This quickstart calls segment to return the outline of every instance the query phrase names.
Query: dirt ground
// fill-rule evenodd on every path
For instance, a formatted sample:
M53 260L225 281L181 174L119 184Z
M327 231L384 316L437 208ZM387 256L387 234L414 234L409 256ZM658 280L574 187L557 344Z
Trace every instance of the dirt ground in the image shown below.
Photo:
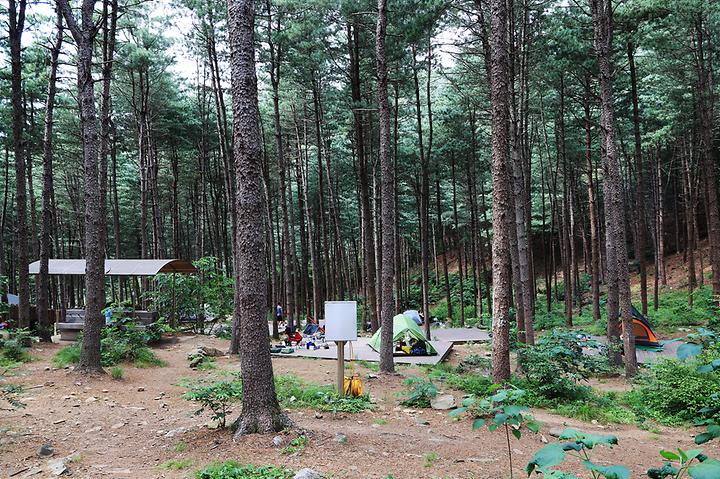
M54 458L74 456L67 473L79 478L186 478L208 463L230 459L245 463L283 465L295 470L308 467L334 478L385 479L390 473L396 479L436 478L499 479L509 477L504 432L489 433L486 428L473 432L469 419L458 421L448 417L447 412L431 410L411 410L399 406L398 392L403 391L402 378L421 372L411 367L400 367L398 376L367 378L373 372L359 365L365 387L378 405L375 411L358 414L318 414L313 410L294 410L289 413L297 425L308 432L309 442L302 455L283 455L273 443L273 436L253 435L234 443L230 432L207 428L208 416L193 416L196 405L181 398L186 389L177 384L183 378L201 378L211 373L189 369L186 354L199 344L227 349L228 341L198 336L182 336L156 349L156 353L169 364L165 367L140 369L125 365L124 379L87 378L64 369L53 369L51 360L60 345L39 345L33 349L33 361L21 367L10 381L25 385L22 401L28 406L18 410L0 410L0 477L52 477L44 469L48 461L37 456L39 446L50 443L56 449ZM642 477L647 468L661 464L659 449L692 448L692 431L664 428L654 433L627 426L587 424L534 410L535 417L544 425L540 435L524 434L520 441L511 440L515 462L515 477L526 477L522 469L545 439L551 441L550 428L573 427L588 431L617 434L621 445L613 449L599 448L593 456L598 463L621 463L633 469L633 477ZM274 358L275 373L293 373L311 383L333 383L336 365L334 361L293 358ZM178 471L160 467L168 460L190 460L192 466ZM237 359L228 356L217 359L218 369L238 370ZM704 448L711 457L720 457L720 445L714 444ZM584 478L582 465L574 464L566 467ZM459 347L453 354L456 358L473 347ZM345 443L336 440L338 432L348 436ZM461 393L447 390L459 399Z

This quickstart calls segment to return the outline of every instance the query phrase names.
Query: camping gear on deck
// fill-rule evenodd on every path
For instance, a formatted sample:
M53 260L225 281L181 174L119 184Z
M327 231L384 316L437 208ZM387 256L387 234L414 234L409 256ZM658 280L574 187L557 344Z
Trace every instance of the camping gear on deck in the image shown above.
M653 348L660 348L664 347L652 330L649 321L632 305L633 325L633 333L635 337L635 345Z
M422 325L423 323L423 319L419 311L415 310L407 310L403 312L403 316L404 315L411 319L418 325Z
M426 340L423 332L419 327L414 320L404 314L398 314L393 319L393 347L395 355L436 355L437 352L430 342ZM373 336L368 345L376 351L380 352L381 335L382 327ZM404 351L403 347L408 348Z

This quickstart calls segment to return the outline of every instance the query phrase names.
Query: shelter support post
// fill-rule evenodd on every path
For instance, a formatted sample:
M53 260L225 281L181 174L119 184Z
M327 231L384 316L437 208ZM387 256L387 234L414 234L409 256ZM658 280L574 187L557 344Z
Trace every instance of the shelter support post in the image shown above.
M177 326L176 303L176 274L177 273L173 272L172 277L172 294L173 302L172 311L171 326L174 330Z

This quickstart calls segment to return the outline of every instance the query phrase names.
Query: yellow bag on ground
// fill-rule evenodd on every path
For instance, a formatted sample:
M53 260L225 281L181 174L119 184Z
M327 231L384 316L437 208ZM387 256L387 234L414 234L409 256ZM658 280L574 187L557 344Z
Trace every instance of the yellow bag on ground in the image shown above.
M344 395L346 396L350 395L354 397L358 397L362 395L362 383L359 375L357 373L350 377L344 376Z

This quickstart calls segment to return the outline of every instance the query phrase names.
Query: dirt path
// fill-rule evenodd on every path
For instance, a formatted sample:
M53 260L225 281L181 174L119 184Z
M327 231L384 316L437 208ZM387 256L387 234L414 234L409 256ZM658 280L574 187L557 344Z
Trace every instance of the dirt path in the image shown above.
M22 398L28 407L14 411L0 410L0 477L7 477L13 471L28 469L12 477L21 477L32 469L45 467L47 460L37 457L37 449L48 442L56 449L55 457L76 456L68 466L74 478L184 478L206 463L231 459L246 463L283 465L293 469L309 467L337 478L385 479L389 473L396 479L437 478L498 479L508 477L504 433L471 430L469 420L455 421L444 412L429 410L412 411L398 406L397 394L403 390L402 376L365 379L366 388L377 402L377 410L354 415L335 415L325 412L319 419L313 410L296 410L289 412L297 425L309 432L310 442L302 455L284 456L272 443L273 436L253 436L234 443L229 432L209 429L207 416L194 416L195 405L181 398L186 389L176 384L183 378L202 378L211 373L190 370L185 355L200 343L226 350L227 341L189 336L155 350L168 363L168 367L143 369L126 366L124 380L115 381L108 378L84 378L69 371L52 369L51 358L60 346L44 344L33 351L34 361L23 366L12 382L21 383L28 389ZM544 435L524 435L522 439L511 443L515 458L516 477L525 477L520 469L543 444L542 439L554 440L548 434L549 428L566 426L617 434L621 447L599 450L595 457L599 462L621 463L633 469L633 477L640 477L647 468L661 463L658 452L661 448L692 447L691 431L664 429L659 434L624 426L601 427L536 411L535 416L544 424ZM278 357L274 362L276 374L292 373L312 383L333 383L335 362L329 361ZM180 471L167 470L159 466L169 460L188 460L193 465ZM237 359L226 357L217 359L218 369L237 370ZM718 444L704 448L713 457L720 456ZM418 374L419 370L406 367L400 369L402 375ZM335 440L338 433L347 435L345 444ZM583 478L581 465L574 465L573 470ZM30 477L50 477L46 471ZM359 366L364 378L370 371Z

